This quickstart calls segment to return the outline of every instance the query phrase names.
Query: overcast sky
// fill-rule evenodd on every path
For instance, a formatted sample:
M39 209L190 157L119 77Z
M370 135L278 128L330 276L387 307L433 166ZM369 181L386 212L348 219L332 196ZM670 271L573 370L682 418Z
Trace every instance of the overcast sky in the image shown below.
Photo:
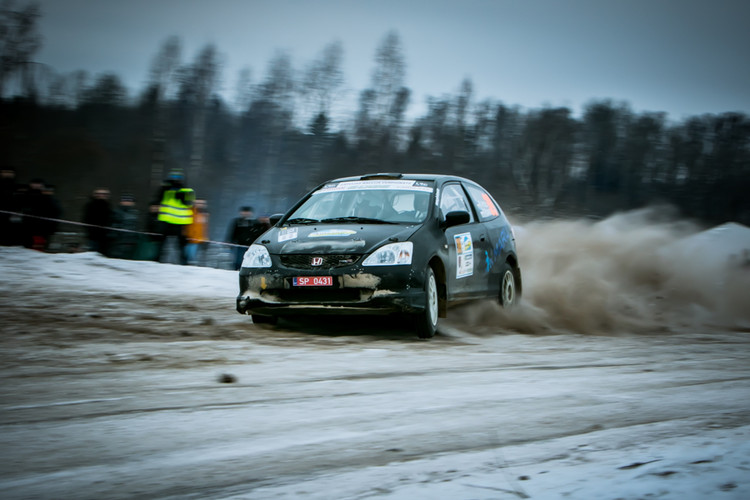
M43 10L39 26L45 42L36 59L61 72L83 69L93 74L113 72L121 76L133 95L144 87L152 59L169 35L177 35L183 41L183 61L191 61L202 46L213 42L224 57L223 85L226 97L231 100L240 68L251 67L254 82L264 79L268 62L279 49L288 52L296 69L301 70L332 41L341 40L344 50L345 94L353 103L359 92L369 85L376 48L390 29L400 35L406 63L406 85L413 91L410 112L422 114L425 97L456 93L464 77L473 80L476 100L491 98L526 108L567 105L577 114L588 100L607 98L627 102L637 111L665 111L675 121L691 115L732 111L750 112L750 0L37 0Z

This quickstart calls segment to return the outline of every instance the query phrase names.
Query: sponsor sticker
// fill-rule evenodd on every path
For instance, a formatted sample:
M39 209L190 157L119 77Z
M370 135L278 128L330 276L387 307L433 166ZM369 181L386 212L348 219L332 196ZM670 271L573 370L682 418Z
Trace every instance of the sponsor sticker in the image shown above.
M356 234L356 231L352 230L344 229L330 229L326 230L316 231L309 234L308 237L312 238L327 237L341 237L350 236Z
M366 190L406 190L413 191L432 192L433 188L425 183L420 181L408 180L367 180L365 181L348 181L328 184L314 193L315 195L328 192L341 191Z
M298 230L295 226L294 228L281 228L278 233L278 242L282 242L292 240L297 238L298 234Z
M473 274L473 244L471 234L468 232L455 235L454 239L456 250L457 263L456 270L456 278L458 279L470 276Z

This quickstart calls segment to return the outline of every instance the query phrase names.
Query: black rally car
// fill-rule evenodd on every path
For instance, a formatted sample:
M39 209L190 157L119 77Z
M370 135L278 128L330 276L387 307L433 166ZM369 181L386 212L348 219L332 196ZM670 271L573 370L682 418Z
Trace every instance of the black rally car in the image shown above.
M373 174L337 179L324 183L306 195L287 214L273 217L274 227L257 239L244 256L239 279L238 313L251 314L255 323L274 323L278 315L327 313L336 314L374 314L407 313L413 320L419 337L428 338L435 334L439 317L445 317L449 305L473 299L495 298L505 307L513 305L521 296L521 275L512 228L496 201L478 184L463 178L444 175Z

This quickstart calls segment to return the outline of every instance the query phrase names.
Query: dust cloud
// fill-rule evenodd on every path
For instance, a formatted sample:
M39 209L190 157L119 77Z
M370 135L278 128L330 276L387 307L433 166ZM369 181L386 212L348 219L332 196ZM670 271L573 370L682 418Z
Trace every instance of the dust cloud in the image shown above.
M516 228L516 241L523 274L523 298L519 306L507 312L491 301L463 308L448 322L473 327L476 332L489 333L511 330L526 333L546 333L569 332L600 335L624 333L665 333L696 327L712 327L750 330L750 229L735 224L725 230L704 231L692 223L676 218L668 206L618 214L601 221L567 220L531 222Z

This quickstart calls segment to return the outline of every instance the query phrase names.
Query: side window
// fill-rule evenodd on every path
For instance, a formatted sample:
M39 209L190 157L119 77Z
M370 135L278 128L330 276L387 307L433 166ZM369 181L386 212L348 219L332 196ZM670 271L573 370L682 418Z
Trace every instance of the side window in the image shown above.
M501 214L500 209L491 196L485 191L477 186L469 184L465 186L471 198L473 204L481 221L487 221L496 218Z
M454 211L467 211L470 215L470 222L474 222L473 212L463 190L459 184L446 184L442 190L440 204L440 209L443 217L448 213Z

